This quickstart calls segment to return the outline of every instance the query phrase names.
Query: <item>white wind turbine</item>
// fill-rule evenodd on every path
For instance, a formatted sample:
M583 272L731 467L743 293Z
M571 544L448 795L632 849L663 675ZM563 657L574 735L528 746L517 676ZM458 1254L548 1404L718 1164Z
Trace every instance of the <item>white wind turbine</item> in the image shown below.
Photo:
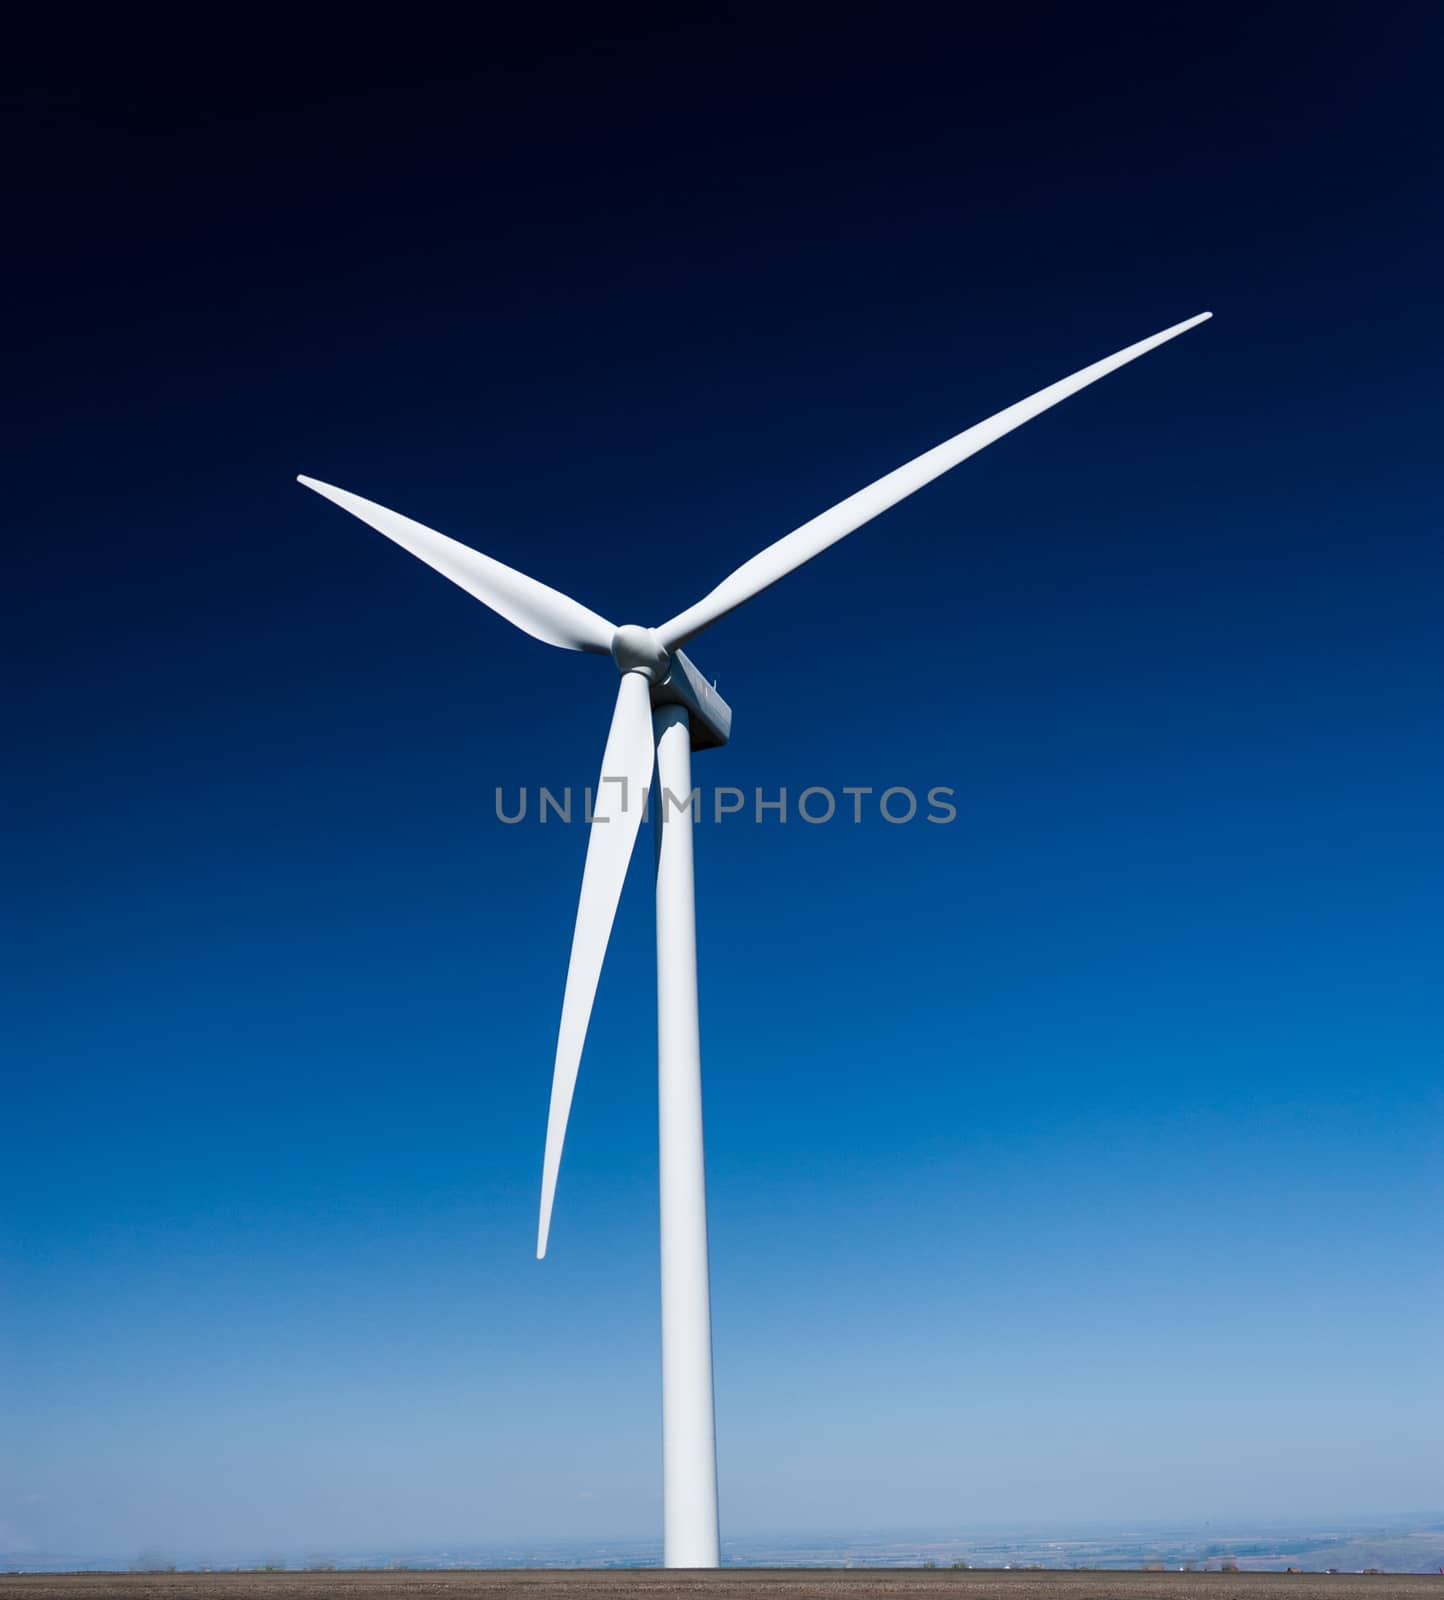
M667 1567L714 1568L719 1552L695 939L692 810L691 751L726 743L732 712L679 648L718 620L859 527L991 443L1102 377L1208 319L1207 311L1131 345L981 422L905 464L762 550L691 607L656 628L615 625L579 602L438 532L347 491L302 476L298 480L389 537L531 636L555 646L612 657L621 676L588 841L557 1042L543 1168L537 1255L545 1255L563 1141L586 1031L607 944L656 763L659 790L680 804L658 804L656 891L659 1052L659 1121L663 1407L664 1558Z

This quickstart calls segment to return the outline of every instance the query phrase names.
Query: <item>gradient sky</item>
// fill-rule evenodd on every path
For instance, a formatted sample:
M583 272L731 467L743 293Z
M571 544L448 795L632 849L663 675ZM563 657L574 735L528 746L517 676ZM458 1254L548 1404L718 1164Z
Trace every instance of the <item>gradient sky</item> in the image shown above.
M732 617L692 651L735 709L734 745L697 761L700 783L955 786L956 825L707 826L698 839L699 927L723 1531L1386 1512L1440 1505L1441 1006L1441 176L1434 7L1268 6L934 13L840 7L826 27L722 8L699 20L458 38L418 13L402 38L124 31L14 40L6 133L9 740L0 1552L346 1548L655 1533L660 1519L652 910L645 848L627 885L583 1063L548 1262L532 1259L544 1112L584 831L496 823L494 787L593 781L614 689L608 664L543 648L293 482L301 470L393 505L628 621L667 617L768 541L941 438L1106 353L1206 307L1216 320L1010 437Z

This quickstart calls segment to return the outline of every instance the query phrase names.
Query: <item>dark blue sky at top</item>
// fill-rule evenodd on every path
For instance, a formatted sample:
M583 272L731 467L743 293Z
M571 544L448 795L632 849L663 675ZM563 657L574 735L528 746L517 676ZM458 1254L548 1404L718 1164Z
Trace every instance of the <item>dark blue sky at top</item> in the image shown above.
M585 835L494 820L494 788L593 781L614 688L608 664L539 646L293 482L301 470L394 506L627 621L660 622L773 538L936 441L1114 349L1205 308L1216 320L1035 422L831 551L695 643L736 715L734 744L696 762L701 784L956 787L956 825L703 826L697 847L724 1531L1413 1510L1437 1504L1441 889L1440 32L1428 6L837 11L826 21L745 13L454 34L435 16L396 14L386 34L123 24L16 41L5 94L9 976L0 1552L339 1546L649 1532L658 1524L653 960L648 850L630 878L591 1025L547 1264L531 1260L548 1075Z

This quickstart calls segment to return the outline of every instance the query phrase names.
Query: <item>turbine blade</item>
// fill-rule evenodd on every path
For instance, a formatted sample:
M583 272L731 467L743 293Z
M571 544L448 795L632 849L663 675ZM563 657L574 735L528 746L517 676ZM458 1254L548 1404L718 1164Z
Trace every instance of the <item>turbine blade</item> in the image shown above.
M558 1035L544 1157L537 1251L538 1260L545 1255L563 1143L581 1056L600 972L652 777L654 752L649 683L639 671L622 674L597 788Z
M609 652L614 625L564 594L415 521L357 495L302 475L297 481L346 510L403 547L532 637L559 647L604 654Z
M1038 392L922 454L788 534L743 564L703 599L655 630L668 651L675 649L854 530L1006 434L1104 376L1210 318L1207 311L1134 344Z

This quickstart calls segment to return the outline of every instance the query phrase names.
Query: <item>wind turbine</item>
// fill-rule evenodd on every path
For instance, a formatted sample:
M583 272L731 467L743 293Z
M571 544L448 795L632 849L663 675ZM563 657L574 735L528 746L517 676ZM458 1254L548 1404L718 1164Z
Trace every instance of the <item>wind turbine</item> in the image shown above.
M537 1257L546 1251L564 1135L596 987L655 766L658 781L656 899L659 1048L659 1128L663 1413L664 1561L667 1567L704 1568L718 1566L719 1548L696 962L691 783L691 751L725 744L731 732L731 711L679 647L853 531L983 448L1090 384L1208 319L1206 311L1100 360L929 450L796 529L743 564L702 599L657 628L614 624L568 596L417 522L344 490L301 475L299 480L405 548L523 631L552 646L611 656L621 677L593 809L557 1042L543 1166Z

